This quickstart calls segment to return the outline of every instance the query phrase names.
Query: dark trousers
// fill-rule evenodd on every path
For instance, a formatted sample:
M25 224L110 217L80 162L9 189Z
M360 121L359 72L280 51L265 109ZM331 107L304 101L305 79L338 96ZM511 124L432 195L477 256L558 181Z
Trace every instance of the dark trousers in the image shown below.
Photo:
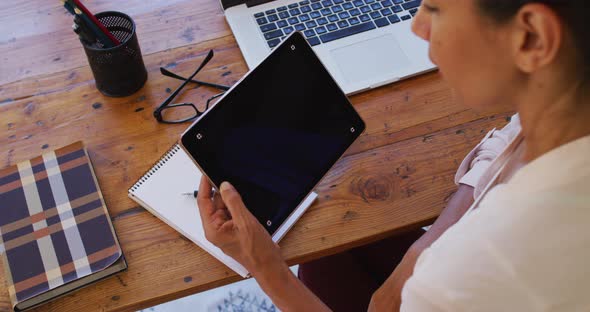
M402 259L408 249L424 233L423 229L414 231L388 238L369 245L363 246L338 254L330 256L299 265L298 278L329 307L336 312L357 311L367 311L372 294L377 290L390 275Z

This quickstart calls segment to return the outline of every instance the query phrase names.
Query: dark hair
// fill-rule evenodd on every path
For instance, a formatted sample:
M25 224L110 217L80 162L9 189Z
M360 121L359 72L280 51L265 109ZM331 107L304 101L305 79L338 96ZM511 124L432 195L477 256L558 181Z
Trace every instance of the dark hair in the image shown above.
M538 3L546 5L554 10L562 19L571 32L573 37L574 43L578 51L580 64L583 66L584 70L581 74L585 80L590 79L590 35L588 23L590 20L590 1L586 0L476 0L481 11L486 15L492 18L493 20L501 23L509 21L518 11L523 6L530 3Z

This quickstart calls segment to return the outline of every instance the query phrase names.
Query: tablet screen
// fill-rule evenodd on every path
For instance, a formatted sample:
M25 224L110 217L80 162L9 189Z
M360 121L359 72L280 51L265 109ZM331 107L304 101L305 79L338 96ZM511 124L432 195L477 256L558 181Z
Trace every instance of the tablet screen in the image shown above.
M251 72L204 115L189 128L182 137L182 144L213 183L218 186L224 181L229 181L239 192L248 208L272 235L309 193L364 129L365 125L346 97L300 34L295 33L273 51L270 56Z

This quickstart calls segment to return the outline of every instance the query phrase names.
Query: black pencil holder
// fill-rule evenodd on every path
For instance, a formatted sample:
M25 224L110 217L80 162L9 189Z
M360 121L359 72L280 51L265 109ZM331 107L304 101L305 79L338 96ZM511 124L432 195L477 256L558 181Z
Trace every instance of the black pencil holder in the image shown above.
M142 57L136 33L136 29L134 21L128 15L118 12L108 11L95 14L96 18L120 41L120 44L111 48L103 48L102 45L94 44L91 45L83 40L81 42L83 46L95 79L97 89L106 96L119 97L130 95L139 90L145 83L147 79L147 72Z

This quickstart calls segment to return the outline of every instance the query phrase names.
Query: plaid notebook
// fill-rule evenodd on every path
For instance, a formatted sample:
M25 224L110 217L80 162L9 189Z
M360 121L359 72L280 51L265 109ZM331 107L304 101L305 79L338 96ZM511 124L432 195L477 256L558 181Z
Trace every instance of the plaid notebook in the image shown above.
M72 144L0 171L0 251L5 268L8 291L15 310L31 307L31 304L21 304L40 296L45 300L35 300L35 305L51 299L74 289L63 289L68 285L73 284L78 288L85 285L80 279L102 271L121 260L122 254L86 150L82 142Z

